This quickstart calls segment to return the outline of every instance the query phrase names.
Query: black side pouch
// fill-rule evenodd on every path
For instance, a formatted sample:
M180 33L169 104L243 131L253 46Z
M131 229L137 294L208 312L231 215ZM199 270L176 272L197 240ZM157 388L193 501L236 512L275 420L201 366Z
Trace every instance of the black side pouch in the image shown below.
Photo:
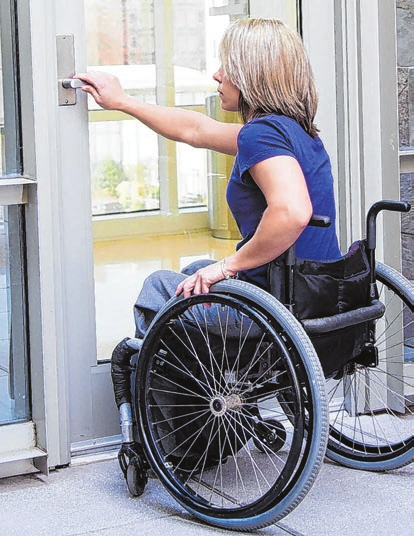
M366 253L364 241L357 241L351 245L348 252L340 259L322 262L303 259L296 259L292 268L293 294L293 311L298 320L321 319L369 306L370 302L369 295L370 273L369 261ZM336 331L313 333L311 339L317 352L326 376L331 376L341 369L345 363L353 359L363 351L365 343L369 341L369 322L355 326L351 326ZM268 279L268 291L281 302L286 304L285 288L286 284L286 255L274 260L269 266Z
M315 261L303 259L297 259L293 267L294 303L295 316L300 320L304 319L319 318L330 316L368 305L369 297L370 268L363 241L359 241L352 244L347 253L339 259L332 261ZM285 288L286 273L285 256L281 256L270 263L268 277L268 291L282 303L286 303Z

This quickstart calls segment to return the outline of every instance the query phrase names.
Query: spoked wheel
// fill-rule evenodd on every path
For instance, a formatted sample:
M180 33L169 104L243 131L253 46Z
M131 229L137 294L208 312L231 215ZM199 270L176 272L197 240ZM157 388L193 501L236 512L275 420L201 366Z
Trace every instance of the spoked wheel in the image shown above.
M174 299L157 315L144 341L137 369L136 399L139 409L141 439L151 466L168 490L184 508L205 522L224 528L236 530L251 530L269 525L289 513L305 496L315 479L324 456L328 429L323 373L312 345L301 326L283 306L268 294L243 281L218 282L210 294ZM258 424L270 419L284 431L283 445L278 449L264 441ZM289 406L289 419L283 408Z
M356 365L347 369L341 381L329 380L327 388L330 411L330 434L327 452L328 457L352 468L377 471L393 469L404 466L414 460L414 285L390 267L377 262L376 269L377 281L380 301L385 305L384 317L376 321L375 330L376 345L378 349L378 366L370 368Z

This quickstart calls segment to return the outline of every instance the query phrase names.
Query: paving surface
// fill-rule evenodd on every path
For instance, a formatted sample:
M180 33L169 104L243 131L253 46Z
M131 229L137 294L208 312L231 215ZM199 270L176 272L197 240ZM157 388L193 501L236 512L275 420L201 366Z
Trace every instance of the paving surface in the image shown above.
M48 477L41 475L30 475L0 480L0 536L33 536L48 535L59 536L102 535L106 536L153 535L178 536L206 536L218 534L240 534L210 527L197 522L174 501L156 479L151 478L144 494L139 498L132 498L129 494L114 454L77 459L71 467L52 471ZM360 536L412 536L414 532L414 465L386 473L371 473L343 468L327 461L310 493L298 507L278 524L252 533L265 536Z

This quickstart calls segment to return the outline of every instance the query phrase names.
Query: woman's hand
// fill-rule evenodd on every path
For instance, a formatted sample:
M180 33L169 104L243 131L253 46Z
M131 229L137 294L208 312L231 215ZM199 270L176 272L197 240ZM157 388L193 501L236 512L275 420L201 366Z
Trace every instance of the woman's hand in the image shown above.
M80 79L86 83L82 88L82 90L91 95L94 99L102 108L110 110L117 110L121 108L126 98L126 95L117 77L111 74L102 72L89 72L75 75L74 78Z
M193 294L194 295L208 293L211 285L225 278L222 267L222 262L217 262L200 269L192 275L188 277L179 284L176 290L176 294L178 297L182 292L185 298L189 297Z

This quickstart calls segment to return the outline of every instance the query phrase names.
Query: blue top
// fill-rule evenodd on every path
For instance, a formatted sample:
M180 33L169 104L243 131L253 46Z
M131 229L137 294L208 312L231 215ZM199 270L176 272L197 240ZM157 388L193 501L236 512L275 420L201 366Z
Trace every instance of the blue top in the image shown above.
M298 162L304 175L315 215L329 216L332 222L329 228L307 227L296 241L296 257L314 260L334 260L341 256L335 229L335 205L333 189L333 179L329 157L320 138L310 137L296 121L285 116L271 114L266 116L254 119L243 126L238 136L238 150L227 190L227 202L238 226L243 239L237 246L237 250L253 236L267 206L266 199L248 171L254 165L268 158L280 155L293 156ZM267 288L267 263L266 265L239 273L240 278L263 288Z

